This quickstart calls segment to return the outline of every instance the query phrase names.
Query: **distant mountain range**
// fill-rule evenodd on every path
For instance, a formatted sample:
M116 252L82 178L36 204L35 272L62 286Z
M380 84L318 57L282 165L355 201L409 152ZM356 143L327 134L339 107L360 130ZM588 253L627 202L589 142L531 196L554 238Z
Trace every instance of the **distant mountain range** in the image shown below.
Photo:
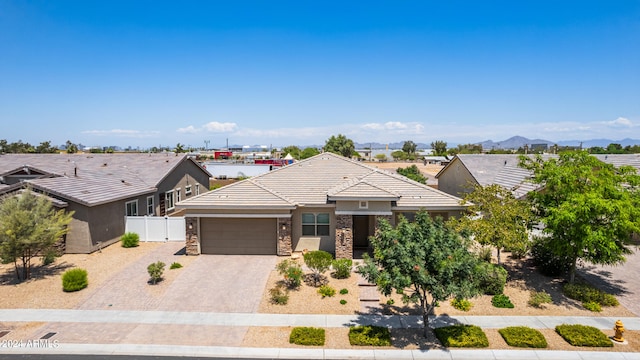
M627 138L621 140L601 139L594 139L581 141L579 140L566 140L555 142L542 139L530 139L519 136L515 136L505 140L496 142L489 140L478 143L482 145L483 149L489 150L492 149L517 149L526 145L530 146L534 144L546 144L550 146L556 145L561 146L573 146L585 148L589 148L598 146L605 148L612 143L616 143L625 146L640 145L640 140Z

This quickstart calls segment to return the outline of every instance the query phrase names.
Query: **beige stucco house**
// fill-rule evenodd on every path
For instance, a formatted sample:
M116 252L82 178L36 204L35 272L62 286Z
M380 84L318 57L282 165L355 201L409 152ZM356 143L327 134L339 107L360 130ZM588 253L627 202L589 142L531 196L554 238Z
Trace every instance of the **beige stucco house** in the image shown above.
M90 253L119 240L125 230L125 216L169 216L177 210L175 204L181 201L208 191L210 174L189 156L170 153L160 154L136 154L10 154L0 155L0 194L8 194L28 186L37 192L47 194L53 201L53 206L75 212L64 242L66 253Z
M352 258L355 251L369 247L369 236L374 234L379 219L386 218L394 224L400 215L411 217L419 210L424 209L434 216L450 217L459 215L464 209L458 198L401 176L330 153L323 153L313 157L178 203L177 207L185 210L187 225L187 253L192 254L265 254L289 255L295 251L320 249L333 253L339 258Z

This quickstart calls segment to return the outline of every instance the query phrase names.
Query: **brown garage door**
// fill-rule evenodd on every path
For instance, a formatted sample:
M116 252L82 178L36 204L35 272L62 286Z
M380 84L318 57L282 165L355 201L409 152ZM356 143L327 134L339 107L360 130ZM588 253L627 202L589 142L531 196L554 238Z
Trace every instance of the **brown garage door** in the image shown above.
M200 228L201 232L201 253L206 254L269 255L275 255L277 251L276 245L277 241L277 219L267 219L253 218L249 219L217 218L205 218L201 220Z

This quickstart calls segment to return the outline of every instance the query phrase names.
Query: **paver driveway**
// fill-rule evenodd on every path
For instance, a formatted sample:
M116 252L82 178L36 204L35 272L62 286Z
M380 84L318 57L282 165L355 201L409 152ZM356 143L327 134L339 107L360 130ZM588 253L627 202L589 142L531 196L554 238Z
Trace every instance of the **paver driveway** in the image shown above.
M185 259L184 255L174 255L183 247L183 243L165 243L147 254L118 273L104 283L77 308L84 309L199 311L214 312L256 312L270 272L277 262L277 256L250 256L200 255L183 268L176 270L165 269L165 274L171 271L179 271L178 275L171 284L148 285L147 281L149 277L146 269L149 264L159 260L168 265Z

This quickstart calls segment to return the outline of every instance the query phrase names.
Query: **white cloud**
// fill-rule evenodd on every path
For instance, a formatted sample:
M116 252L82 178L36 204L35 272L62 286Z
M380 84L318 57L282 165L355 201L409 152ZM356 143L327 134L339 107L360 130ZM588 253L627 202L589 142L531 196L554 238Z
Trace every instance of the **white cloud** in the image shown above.
M99 136L129 137L130 138L143 138L156 137L161 133L158 131L143 131L137 130L115 129L111 130L90 130L82 131L83 134Z
M374 123L368 123L363 125L362 127L366 129L375 130L402 130L406 129L411 125L400 122L394 121L396 122Z
M634 125L629 119L622 117L618 117L617 119L610 121L606 121L602 123L608 125L615 127L633 127Z
M235 131L238 127L236 123L226 122L222 123L213 121L215 122L210 122L204 125L203 129L209 132L230 132Z
M193 134L197 133L198 131L194 126L190 125L184 128L180 128L176 131L180 133Z

